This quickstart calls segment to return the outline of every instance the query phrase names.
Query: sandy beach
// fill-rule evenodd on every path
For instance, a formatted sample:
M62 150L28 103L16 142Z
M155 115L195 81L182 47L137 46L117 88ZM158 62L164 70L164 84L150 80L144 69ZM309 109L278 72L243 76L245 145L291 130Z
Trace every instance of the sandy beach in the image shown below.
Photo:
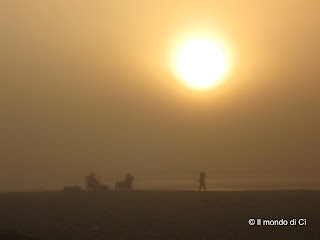
M150 240L155 239L197 239L201 240L216 239L320 239L320 209L318 204L320 200L320 191L309 191L305 190L289 191L278 191L198 192L179 191L175 192L157 191L146 191L98 192L86 191L75 193L51 192L19 193L0 193L0 229L8 230L36 239L109 239L113 240L128 239ZM252 218L271 219L307 219L307 226L250 226L247 221ZM3 235L0 239L7 239Z

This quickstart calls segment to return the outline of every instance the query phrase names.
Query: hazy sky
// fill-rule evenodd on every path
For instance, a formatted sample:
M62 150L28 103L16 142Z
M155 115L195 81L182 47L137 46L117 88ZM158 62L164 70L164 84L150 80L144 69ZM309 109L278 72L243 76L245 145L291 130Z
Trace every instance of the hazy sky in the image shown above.
M53 184L57 178L61 182L82 184L84 174L94 171L111 185L129 171L141 181L147 181L151 179L194 178L203 169L213 182L226 177L240 177L248 179L253 183L261 179L269 180L290 181L313 184L319 183L320 97L320 27L320 4L314 0L262 1L171 1L130 0L98 1L67 0L49 1L38 0L24 1L0 0L0 123L1 128L0 147L0 189L13 185L40 181ZM188 88L173 73L169 66L170 56L181 39L203 33L212 35L224 44L232 57L232 70L222 84L216 88L205 92Z

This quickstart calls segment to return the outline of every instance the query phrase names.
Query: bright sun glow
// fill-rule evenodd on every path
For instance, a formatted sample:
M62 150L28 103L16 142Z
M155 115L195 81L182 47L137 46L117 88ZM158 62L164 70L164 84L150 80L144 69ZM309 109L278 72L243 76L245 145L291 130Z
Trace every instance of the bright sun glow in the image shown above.
M183 46L178 55L176 63L177 69L182 78L189 84L194 87L199 88L206 88L211 86L215 84L222 78L226 68L226 59L224 54L221 48L210 41L201 39L199 40L194 40L189 42Z

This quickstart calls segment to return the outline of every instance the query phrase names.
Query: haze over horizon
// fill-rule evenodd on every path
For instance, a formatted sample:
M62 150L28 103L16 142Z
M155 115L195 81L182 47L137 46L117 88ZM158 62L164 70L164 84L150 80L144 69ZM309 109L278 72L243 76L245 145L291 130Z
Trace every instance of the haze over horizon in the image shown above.
M40 188L49 189L71 184L82 185L85 175L94 172L113 188L115 181L123 179L126 172L131 172L136 178L134 184L137 188L168 189L187 189L192 186L200 171L206 171L210 188L250 188L261 189L295 188L320 189L319 169L320 107L320 52L319 3L312 1L231 1L187 0L182 2L165 0L158 3L143 0L121 1L90 1L76 0L46 2L38 0L18 1L2 0L0 4L0 84L1 140L0 161L0 191ZM205 91L199 91L185 86L172 72L169 61L172 49L185 35L196 35L205 32L214 35L226 45L233 59L232 68L222 83L215 88Z

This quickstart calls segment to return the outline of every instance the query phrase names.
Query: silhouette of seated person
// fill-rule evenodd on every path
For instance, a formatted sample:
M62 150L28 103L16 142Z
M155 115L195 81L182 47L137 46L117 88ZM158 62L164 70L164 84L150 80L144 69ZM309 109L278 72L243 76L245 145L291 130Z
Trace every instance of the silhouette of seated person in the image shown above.
M91 173L90 175L86 177L87 183L87 188L94 189L96 190L96 188L97 190L100 184L99 179L97 179L95 173Z
M115 191L118 190L123 190L127 189L128 190L132 190L132 183L134 178L129 172L126 176L125 180L120 182L116 182Z

